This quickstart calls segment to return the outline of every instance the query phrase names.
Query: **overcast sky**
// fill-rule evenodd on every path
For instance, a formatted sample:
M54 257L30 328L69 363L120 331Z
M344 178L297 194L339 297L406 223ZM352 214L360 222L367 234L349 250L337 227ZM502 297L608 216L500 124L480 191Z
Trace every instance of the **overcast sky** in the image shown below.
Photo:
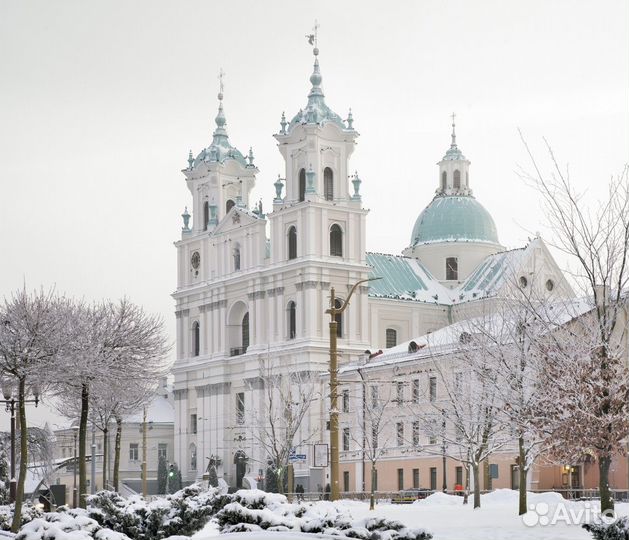
M225 69L225 110L231 142L244 153L252 146L260 172L254 194L270 210L275 177L285 171L272 134L278 131L282 110L290 118L306 103L313 56L304 36L319 19L320 62L327 104L344 118L350 106L361 135L351 166L360 172L364 205L369 209L367 249L398 254L408 245L414 220L431 199L437 184L437 163L449 146L450 114L456 111L459 146L471 161L470 180L475 195L494 216L502 243L508 247L521 246L534 231L544 231L538 199L516 175L517 167L528 163L516 128L520 127L540 158L544 156L542 137L549 139L560 162L569 165L574 184L594 193L629 160L629 3L625 0L443 1L196 1L4 1L0 2L0 296L22 286L56 285L57 290L88 299L128 297L163 316L174 342L173 292L176 278L174 241L180 237L182 210L192 201L181 172L191 148L195 154L210 143L216 112L219 69Z

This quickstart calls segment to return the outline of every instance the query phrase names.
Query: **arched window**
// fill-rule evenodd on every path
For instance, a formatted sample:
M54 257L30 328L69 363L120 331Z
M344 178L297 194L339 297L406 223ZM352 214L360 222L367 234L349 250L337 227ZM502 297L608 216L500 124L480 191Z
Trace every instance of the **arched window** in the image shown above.
M334 195L333 174L332 169L328 167L324 168L324 196L325 200L330 201L334 200Z
M447 257L446 260L446 280L458 280L458 259L455 257Z
M300 202L305 201L306 179L306 174L305 169L301 168L299 172L299 200Z
M228 213L235 204L235 203L232 199L228 199L226 202L226 214Z
M203 231L207 230L209 219L209 205L208 201L205 201L203 205L203 220L204 218L203 225Z
M330 255L342 257L343 255L343 234L341 228L338 224L333 224L330 230Z
M288 338L293 340L296 336L296 305L294 301L290 301L287 308L288 314Z
M200 350L200 329L199 322L195 321L192 326L192 356L199 356Z
M242 320L241 330L242 340L242 347L245 352L249 345L249 313L247 312L244 316Z
M454 171L453 181L453 185L454 189L460 189L461 187L461 177L459 169Z
M240 270L241 266L241 257L240 248L239 244L236 244L233 255L234 261L234 270L236 271Z
M386 348L390 348L396 346L397 344L397 332L395 329L391 328L387 328L386 331Z
M441 188L444 192L446 190L447 186L447 175L446 171L444 171L442 172L441 181Z
M297 234L295 226L291 226L288 231L288 260L297 259Z
M335 315L335 320L337 324L337 337L342 339L343 335L343 317L341 313L339 313ZM343 304L343 303L339 298L335 299L335 307L337 308L341 308Z
M190 470L192 471L196 471L197 469L197 451L195 443L191 444L189 448L190 454Z

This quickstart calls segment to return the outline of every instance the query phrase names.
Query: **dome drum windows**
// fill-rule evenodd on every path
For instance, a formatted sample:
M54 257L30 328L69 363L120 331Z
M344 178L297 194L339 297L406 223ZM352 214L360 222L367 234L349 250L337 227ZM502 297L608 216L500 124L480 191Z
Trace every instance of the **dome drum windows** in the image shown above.
M445 171L443 171L441 177L441 189L442 191L446 191L447 187L447 172Z
M446 260L446 280L450 280L454 281L458 280L458 257L447 257Z
M337 224L333 224L330 229L329 240L330 238L330 255L333 256L343 257L343 233L341 227Z

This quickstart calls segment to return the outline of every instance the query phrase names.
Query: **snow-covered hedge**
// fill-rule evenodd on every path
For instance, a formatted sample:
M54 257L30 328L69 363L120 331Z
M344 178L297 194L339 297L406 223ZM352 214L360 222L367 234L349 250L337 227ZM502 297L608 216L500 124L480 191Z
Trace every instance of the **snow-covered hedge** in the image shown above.
M29 502L24 502L22 506L21 519L21 526L43 515L43 512L31 503ZM0 506L0 529L8 532L11 528L14 510L14 504L10 505L4 505Z
M625 517L622 517L610 524L600 521L584 524L583 528L592 533L595 540L629 540L629 518Z
M175 493L148 503L140 495L126 499L114 492L102 491L88 498L88 515L102 526L124 534L134 540L160 540L173 535L191 535L202 529L209 519L228 502L217 488L205 489L196 483Z
M265 530L316 533L368 540L426 540L432 538L431 534L422 529L409 529L399 522L382 518L368 518L360 520L353 520L350 514L340 506L328 501L292 504L282 495L268 493L257 490L241 490L234 494L230 503L225 505L215 517L222 533L256 531Z

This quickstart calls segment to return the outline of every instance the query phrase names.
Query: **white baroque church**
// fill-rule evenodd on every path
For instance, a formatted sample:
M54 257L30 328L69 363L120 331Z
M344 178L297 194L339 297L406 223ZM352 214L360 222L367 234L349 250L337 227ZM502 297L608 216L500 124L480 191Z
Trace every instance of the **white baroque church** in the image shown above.
M175 397L175 458L187 482L201 478L210 460L218 466L218 476L233 487L241 487L244 478L262 478L268 458L252 433L259 428L254 412L265 408L259 381L261 360L268 359L287 372L319 373L325 381L329 359L328 314L331 286L342 300L356 282L369 277L382 278L358 289L337 328L341 364L357 362L367 350L387 349L491 309L492 303L506 284L507 269L518 271L522 287L533 272L548 290L569 287L541 239L536 239L524 248L508 251L500 244L494 220L472 193L469 161L458 146L453 122L450 146L438 164L434 197L418 217L403 255L367 253L366 214L360 195L360 178L350 175L350 161L358 136L350 113L345 121L325 104L317 47L307 104L288 122L282 114L279 132L274 135L285 164L285 179L277 178L272 211L266 214L250 200L258 171L251 150L247 157L229 143L221 91L212 142L195 157L191 152L183 173L192 197L192 226L187 209L183 215L184 226L177 242L177 288L175 293L177 328L176 362L173 369ZM296 452L307 456L295 468L296 481L309 490L329 482L329 471L314 466L312 442L328 443L326 398L305 417L302 429L317 435Z

